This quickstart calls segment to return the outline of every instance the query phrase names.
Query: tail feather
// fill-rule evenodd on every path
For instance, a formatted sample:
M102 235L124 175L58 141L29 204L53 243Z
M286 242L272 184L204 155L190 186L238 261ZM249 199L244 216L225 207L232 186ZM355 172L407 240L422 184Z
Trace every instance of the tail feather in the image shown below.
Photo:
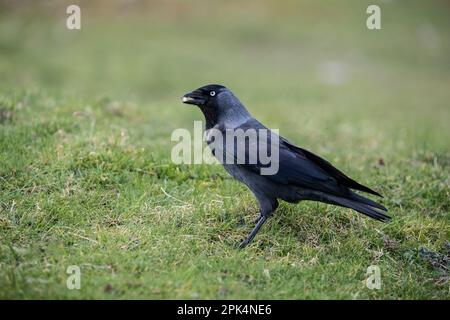
M351 199L365 204L378 209L385 211L387 211L387 208L380 204L372 200L359 195L359 194L352 192L351 193Z
M328 200L334 204L349 208L368 216L376 220L384 222L387 222L392 218L381 212L379 210L388 211L385 207L369 199L360 196L354 193L351 198L343 198L331 195L327 195ZM375 208L379 209L377 211Z

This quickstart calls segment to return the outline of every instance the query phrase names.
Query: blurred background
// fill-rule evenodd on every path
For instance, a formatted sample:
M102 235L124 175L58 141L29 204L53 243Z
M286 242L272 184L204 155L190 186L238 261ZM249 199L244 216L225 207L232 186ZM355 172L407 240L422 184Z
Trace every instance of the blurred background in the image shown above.
M0 253L0 297L101 297L204 298L448 298L448 279L417 257L421 245L438 252L449 239L450 97L450 1L438 0L255 1L220 0L100 1L54 0L50 1L1 0L0 5ZM208 83L220 83L230 88L259 120L293 142L323 156L352 177L386 195L384 201L395 221L383 227L342 209L314 204L284 207L244 254L233 249L235 244L250 231L242 227L242 221L251 221L256 212L255 202L247 190L228 178L219 166L174 166L170 161L170 135L175 128L193 128L193 120L204 120L200 112L179 102L181 95ZM369 291L362 283L367 266L376 263L383 267L383 291ZM83 265L83 292L67 291L65 267L71 264ZM367 7L373 3L381 7L381 31L366 28ZM67 7L75 3L81 7L81 30L66 29Z
M450 67L450 4L446 1L347 1L343 3L328 1L186 1L177 0L156 1L121 0L117 1L0 1L0 58L1 86L5 88L42 88L74 93L88 97L107 97L111 99L159 106L158 113L174 109L186 117L193 113L180 107L177 99L185 92L208 83L221 83L233 90L253 112L279 127L286 121L289 126L306 125L310 116L320 116L324 122L331 116L349 119L370 110L367 121L389 123L393 116L395 120L391 124L414 140L418 138L416 132L440 148L448 148L447 139L438 139L442 134L448 136ZM81 8L82 30L67 30L66 25L66 6L77 3ZM381 9L382 30L368 30L366 26L368 4L378 4ZM272 111L286 107L296 116L288 117L278 113L273 119Z

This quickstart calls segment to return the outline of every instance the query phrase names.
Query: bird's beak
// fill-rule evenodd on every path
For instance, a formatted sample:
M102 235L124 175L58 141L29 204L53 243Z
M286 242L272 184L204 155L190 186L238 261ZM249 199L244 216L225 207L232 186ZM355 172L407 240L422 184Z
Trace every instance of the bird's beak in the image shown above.
M184 95L181 99L183 103L187 104L198 105L202 105L205 103L205 99L203 97L201 93L194 91Z

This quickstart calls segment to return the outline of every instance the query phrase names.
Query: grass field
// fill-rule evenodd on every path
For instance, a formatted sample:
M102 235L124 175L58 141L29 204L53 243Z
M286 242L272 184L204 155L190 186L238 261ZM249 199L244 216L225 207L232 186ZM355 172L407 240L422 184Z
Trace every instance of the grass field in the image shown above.
M178 1L98 5L81 2L82 30L70 31L65 28L65 8L73 1L51 1L32 6L0 2L0 298L81 298L298 299L449 299L450 223L450 5L444 1L369 1L381 5L382 30L371 31L365 28L367 1L326 2L312 1L222 1ZM246 250L236 250L236 244L250 231L258 209L252 194L217 165L175 165L170 161L172 131L177 128L193 128L193 120L203 120L199 110L181 104L179 96L206 83L223 83L237 94L254 116L271 128L279 128L282 136L328 159L347 174L385 195L382 201L393 218L390 224L382 224L346 209L309 202L296 205L283 204ZM381 290L366 288L366 269L375 264L381 269ZM68 265L81 267L81 290L69 290L66 286Z

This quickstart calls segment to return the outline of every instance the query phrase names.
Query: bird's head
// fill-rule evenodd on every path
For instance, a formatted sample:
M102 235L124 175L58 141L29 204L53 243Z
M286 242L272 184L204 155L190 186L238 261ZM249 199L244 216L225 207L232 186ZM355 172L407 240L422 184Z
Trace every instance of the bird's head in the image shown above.
M186 104L196 105L200 107L208 107L213 108L220 104L221 99L220 95L225 92L230 92L227 88L221 85L215 84L211 84L199 88L193 91L186 94L182 97L182 102Z
M213 125L220 121L235 122L240 122L239 118L243 117L247 118L249 115L247 111L236 96L227 88L224 86L216 84L209 84L186 94L182 98L182 102L186 104L197 105L201 110L205 116L207 121L208 122Z

